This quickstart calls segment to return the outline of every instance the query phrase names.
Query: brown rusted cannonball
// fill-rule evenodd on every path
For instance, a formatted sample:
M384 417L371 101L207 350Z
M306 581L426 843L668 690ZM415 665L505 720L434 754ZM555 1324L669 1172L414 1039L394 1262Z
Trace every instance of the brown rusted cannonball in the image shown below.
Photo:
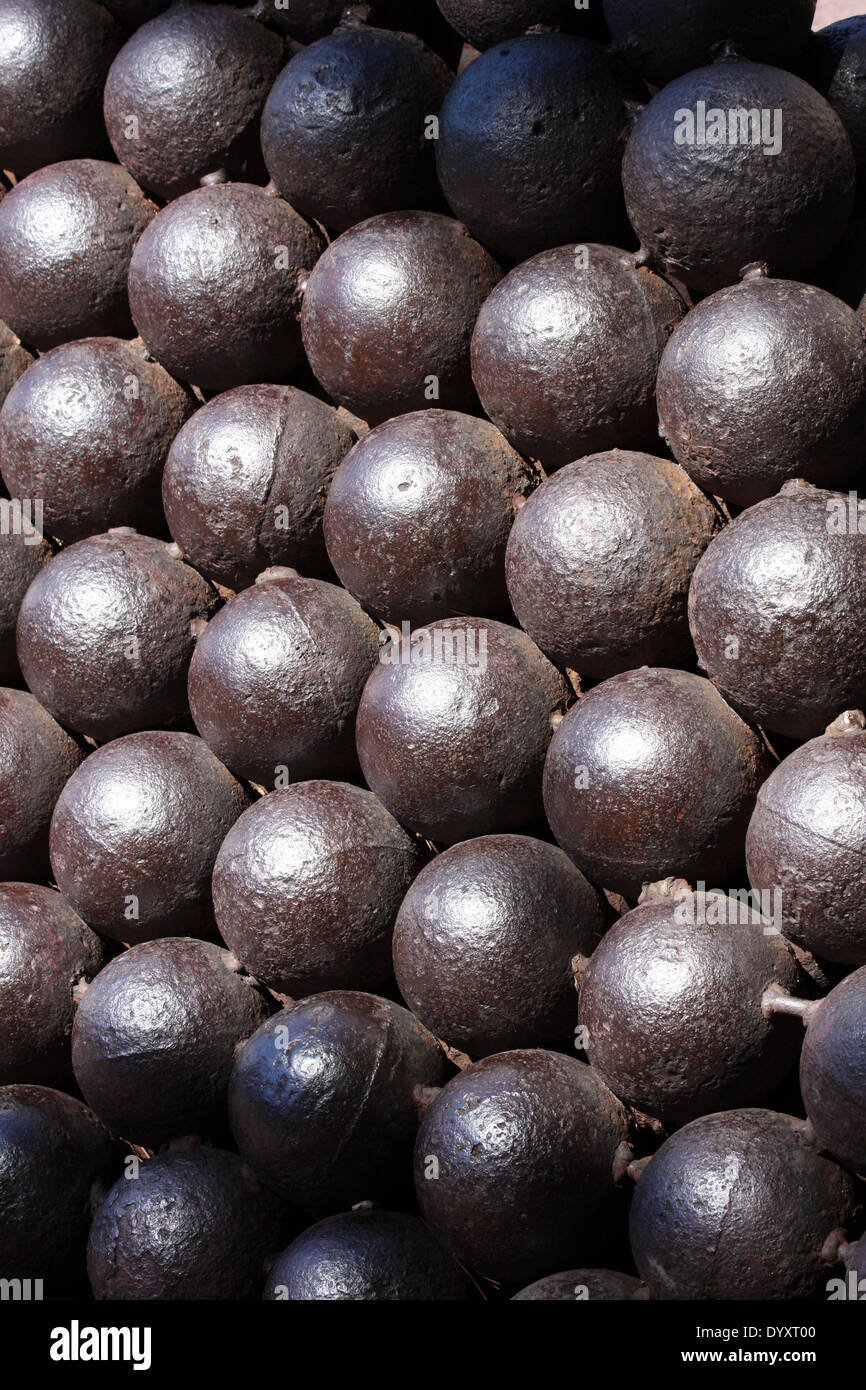
M247 793L200 738L181 732L144 732L117 739L94 751L65 785L55 806L50 829L50 855L55 882L79 914L102 935L129 944L167 936L208 936L215 932L209 880L217 854L225 835L250 802Z
M355 441L355 433L332 406L292 386L265 384L240 386L209 400L180 430L170 448L163 475L163 505L171 533L190 563L214 581L236 591L247 587L268 566L287 565L314 577L331 574L321 530L325 496L336 468Z
M481 305L501 274L498 265L459 222L434 212L412 211L381 214L351 228L329 246L310 275L304 296L302 319L304 346L314 373L330 397L373 426L402 413L437 406L459 410L471 408L476 400L470 372L470 339Z
M75 159L43 167L22 180L0 201L0 317L27 345L43 351L66 341L97 335L134 336L127 291L127 279L134 247L157 210L123 167L94 159Z
M224 940L256 978L281 993L297 996L335 988L366 988L381 984L391 975L391 942L394 920L403 897L423 861L420 846L407 835L371 792L345 783L315 780L276 790L255 803L234 826L221 847L213 875L213 897L218 927Z
M557 841L593 882L635 901L643 885L671 875L723 885L742 865L746 832L759 786L769 770L769 757L762 739L727 705L710 681L684 671L646 667L616 675L586 693L562 720L551 745L543 775L546 814Z
M183 563L177 547L121 527L78 542L60 551L37 575L20 606L17 629L18 656L26 682L38 699L62 724L102 742L137 730L171 725L187 715L186 672L199 631L219 603L219 595L203 577Z
M578 460L548 478L519 511L506 550L506 576L510 600L521 625L552 661L598 680L655 660L685 666L695 661L686 617L689 583L699 558L723 523L722 515L676 463L644 454L615 450Z
M108 134L117 158L148 191L167 201L196 187L204 176L223 170L228 178L257 180L264 170L258 142L260 116L266 98L285 58L282 39L251 17L224 4L183 3L137 29L114 59L105 82L104 109Z
M98 156L110 153L102 113L102 95L106 74L124 35L104 6L89 0L2 0L0 7L0 167L13 172L20 179L36 169L64 160L85 156Z
M554 728L573 695L566 680L522 631L493 620L462 617L442 620L406 634L385 646L364 690L356 720L359 759L368 784L402 824L432 840L451 843L476 835L521 828L541 817L541 779L544 760Z
M226 766L239 776L270 788L308 779L358 775L354 717L366 680L378 657L379 628L343 588L276 567L262 573L254 585L236 596L212 619L199 640L189 668L190 709L200 734Z
M137 245L129 270L129 300L136 327L151 353L173 375L207 390L220 391L248 382L281 380L301 364L300 304L304 284L324 245L322 235L284 200L248 183L214 183L183 195L163 209Z
M495 287L481 309L472 339L472 376L485 410L519 452L540 461L548 472L591 453L613 448L651 448L658 436L655 389L661 352L687 308L675 288L646 268L638 266L634 254L595 244L565 246L543 252L515 268Z
M504 564L506 542L518 508L539 481L538 471L523 460L490 422L454 411L428 410L402 415L377 426L356 445L338 468L330 487L324 513L324 533L330 559L342 582L371 613L392 624L423 623L458 613L497 614L508 608Z
M82 761L85 750L51 716L28 691L0 688L0 880L40 881L48 875L48 830L55 804L66 782Z
M10 523L4 531L0 528L0 682L20 684L21 676L16 649L16 626L20 607L25 594L32 581L51 558L53 551L52 546L32 524L36 516L35 510L31 505L26 512L22 506L19 513L23 524L16 526ZM7 514L14 523L16 513L7 505ZM7 499L0 498L0 510ZM26 499L29 504L37 499Z
M67 543L126 523L151 533L165 529L159 487L169 445L196 404L190 393L147 356L142 344L111 338L92 338L62 345L41 357L14 386L0 412L0 471L11 496L42 499L45 531Z

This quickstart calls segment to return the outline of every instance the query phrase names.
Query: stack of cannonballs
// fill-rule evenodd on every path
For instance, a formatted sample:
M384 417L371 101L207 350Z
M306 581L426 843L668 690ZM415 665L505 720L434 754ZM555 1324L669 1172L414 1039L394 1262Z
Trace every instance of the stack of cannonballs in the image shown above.
M866 285L866 15L812 34L815 0L384 0L262 0L250 8L185 0L0 0L0 1000L0 1278L42 1280L47 1298L319 1300L828 1299L866 1274L866 753Z

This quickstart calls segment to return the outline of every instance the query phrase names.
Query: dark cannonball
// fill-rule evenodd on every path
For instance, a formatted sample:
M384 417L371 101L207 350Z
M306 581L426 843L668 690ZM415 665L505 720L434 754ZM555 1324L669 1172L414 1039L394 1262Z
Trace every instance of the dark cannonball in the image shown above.
M42 1086L15 1084L0 1088L0 1248L3 1252L4 1277L42 1279L44 1296L75 1292L85 1276L84 1256L94 1197L112 1181L114 1152L110 1135L89 1109L74 1097Z
M219 391L248 382L278 380L300 366L302 355L299 315L303 284L323 248L323 236L285 201L248 183L211 184L183 195L163 209L136 248L129 271L129 299L135 325L148 348L169 373L204 389ZM0 205L0 237L3 210Z
M312 781L277 789L251 806L225 838L213 873L213 898L220 934L244 965L264 984L292 996L336 988L365 988L383 983L391 974L391 937L398 908L422 862L421 850L369 791L340 782Z
M0 167L13 171L19 179L36 169L63 160L106 153L109 147L102 116L102 94L106 73L122 41L122 32L105 7L90 0L2 0L0 7Z
M317 1212L339 1211L352 1204L402 1189L418 1124L422 1091L445 1081L445 1060L436 1041L409 1012L386 999L349 990L318 993L278 1012L259 1028L238 1054L230 1086L230 1115L237 1146L264 1183L286 1200Z
M860 710L846 712L819 737L794 750L762 785L748 830L746 848L749 877L755 891L779 893L785 934L818 958L854 965L866 964L866 719Z
M356 439L354 433L333 407L294 387L267 384L241 386L211 399L180 431L170 448L163 476L163 505L170 529L189 562L216 582L235 590L249 586L260 572L271 565L290 565L316 577L329 568L322 533L322 518L326 491L338 465Z
M793 993L801 981L797 962L773 923L748 902L710 891L691 892L683 881L678 888L642 904L616 921L592 955L580 979L580 1022L587 1038L585 1049L593 1068L622 1101L669 1123L679 1124L703 1114L758 1101L786 1076L797 1060L803 1028L797 1019L767 1013L761 1000L765 989L774 984Z
M539 33L517 38L489 49L461 72L442 105L436 160L440 183L453 212L484 245L509 258L520 260L548 248L584 240L605 241L620 232L622 197L618 171L629 124L625 86L610 55L592 41L557 33Z
M860 968L841 981L817 1006L809 1021L803 1045L800 1070L800 1086L807 1114L822 1147L844 1166L861 1175L866 1175L866 968Z
M0 679L4 682L19 682L21 677L16 648L16 626L21 603L32 581L52 557L52 547L35 525L36 511L32 505L26 508L22 505L18 514L23 524L0 529ZM6 503L8 516L14 521L16 513ZM0 512L4 507L4 500L0 497Z
M763 0L759 6L748 0L688 0L688 9L684 11L680 0L603 0L604 16L617 50L648 81L661 88L675 77L708 63L725 43L731 45L744 56L784 68L794 65L807 41L816 7L815 0Z
M165 936L196 936L213 934L214 922L210 891L211 874L219 847L250 798L202 740L182 732L145 732L115 740L94 751L63 788L52 818L50 847L53 872L58 886L82 917L102 934L128 944Z
M223 4L186 3L177 5L136 31L116 56L106 79L104 105L106 126L116 155L145 189L168 201L196 187L204 176L221 171L233 180L261 174L261 157L258 146L259 119L267 94L284 60L283 40L248 15Z
M148 200L126 170L117 165L93 159L75 159L39 169L14 187L0 203L0 316L27 345L43 351L64 342L95 335L133 336L127 291L127 279L134 246L156 212L156 206Z
M744 266L765 261L773 275L800 279L830 253L843 234L854 201L855 163L850 141L837 114L818 92L793 74L761 64L727 60L688 73L661 89L638 118L627 143L623 164L623 182L628 213L646 256L697 291L710 291L736 282Z
M689 585L697 561L722 524L722 516L676 464L648 455L615 450L581 459L548 478L519 511L507 545L506 572L510 601L521 624L547 657L590 678L604 678L657 660L684 666L695 660L686 617Z
M33 364L11 391L0 414L0 470L11 496L38 497L43 501L45 531L67 543L118 525L133 524L151 532L165 527L160 498L161 474L170 443L195 406L192 397L157 364L147 358L142 345L113 338L92 338L59 346Z
M437 188L431 131L452 77L445 63L413 36L365 26L344 26L297 53L282 71L270 91L262 120L262 146L269 173L285 198L302 213L339 232L373 215L403 208L422 208L435 203Z
M77 1084L93 1110L113 1132L129 1140L152 1147L176 1137L196 1133L223 1118L227 1088L237 1047L265 1020L268 1010L264 998L228 952L213 944L186 938L142 942L114 958L86 989L76 1014L72 1039L72 1058Z
M642 885L671 875L723 882L737 872L743 859L745 835L759 786L769 770L769 758L761 738L733 712L710 682L684 671L646 667L615 676L586 693L564 718L554 736L544 771L544 800L548 819L557 841L594 882L636 900Z
M866 701L866 630L861 620L862 595L866 586L866 527L850 498L793 480L778 493L741 513L710 545L695 570L689 597L690 624L699 662L727 700L748 718L777 733L800 740L818 735L841 710L861 707Z
M497 614L508 608L504 563L506 542L518 507L538 482L538 473L512 449L497 429L487 421L453 411L427 410L399 416L376 427L355 446L338 468L329 491L324 514L324 533L329 556L342 582L370 612L389 623L423 623L458 613Z
M476 835L517 829L540 817L542 767L553 729L573 693L564 678L522 631L488 619L452 618L417 629L384 648L363 692L357 719L358 754L367 783L401 823L432 840L450 843Z
M495 287L481 309L472 340L472 375L485 411L519 452L540 461L549 472L588 454L612 448L651 448L658 436L655 392L660 356L667 339L685 313L685 304L674 288L645 267L637 267L634 254L595 244L547 250L516 267Z
M573 20L575 9L573 0L437 0L438 7L449 23L466 42L481 50L522 35L535 26L561 27ZM586 14L588 19L590 10L598 10L592 4Z
M15 383L34 360L33 354L24 347L19 339L4 323L0 322L0 407Z
M858 167L858 183L866 168L866 103L863 92L863 84L866 77L866 17L861 14L838 20L812 35L804 67L804 74L827 99L839 115L851 141Z
M834 1259L821 1258L825 1242L854 1215L854 1183L839 1167L820 1154L802 1121L764 1109L740 1109L702 1117L673 1134L656 1153L638 1182L631 1208L630 1231L634 1260L654 1299L662 1300L795 1300L824 1298Z
M436 1035L475 1058L515 1047L549 1046L566 1048L573 1046L578 1014L573 960L578 953L590 956L606 926L596 893L564 853L553 845L523 836L495 834L453 845L427 865L413 882L397 916L393 943L395 974L405 1002Z
M379 1210L354 1210L329 1217L309 1227L281 1254L269 1272L264 1298L268 1300L311 1301L458 1301L466 1298L466 1282L455 1262L416 1217L404 1213Z
M93 1293L97 1300L122 1301L161 1300L245 1300L258 1297L267 1260L279 1246L285 1214L278 1200L258 1183L238 1155L211 1147L159 1154L142 1163L134 1176L121 1177L105 1198L94 1219L87 1248L87 1268Z
M134 30L168 8L172 0L100 0L104 7L128 30Z
M355 717L362 690L379 654L379 629L344 588L278 568L265 570L254 585L236 596L210 622L198 642L189 669L189 704L199 733L231 772L267 787L318 777L339 777L358 773L355 744Z
M776 492L786 480L799 477L830 488L844 484L860 467L866 452L866 322L843 302L812 285L769 279L758 271L698 304L674 333L663 354L657 385L661 430L678 461L701 487L731 503L748 506Z
M457 410L471 408L476 400L470 372L470 340L481 305L501 274L496 262L457 221L432 212L414 211L381 214L349 229L326 249L310 275L304 296L302 320L304 346L315 376L333 399L373 426L402 413L438 406Z
M647 1300L649 1295L646 1285L631 1275L604 1269L580 1269L547 1276L526 1287L512 1297L512 1301L620 1301Z
M527 1281L596 1249L614 1187L613 1162L629 1133L625 1110L589 1066L571 1057L538 1049L509 1051L481 1060L448 1083L425 1112L415 1144L415 1182L420 1211L433 1232L461 1262L493 1279L510 1282Z
M67 1081L71 1073L70 1039L79 991L102 969L105 947L58 893L49 888L22 882L0 883L0 1009L4 1023L0 1043L0 1084L23 1083L47 1084Z
M54 806L66 782L82 761L83 751L79 743L62 728L28 691L0 688L0 879L37 880L48 874L48 829Z
M18 657L28 686L54 717L72 729L103 742L130 732L174 723L187 714L186 680L189 662L198 633L219 602L213 586L181 561L177 547L136 533L126 526L75 543L55 556L35 577L21 604L17 631Z

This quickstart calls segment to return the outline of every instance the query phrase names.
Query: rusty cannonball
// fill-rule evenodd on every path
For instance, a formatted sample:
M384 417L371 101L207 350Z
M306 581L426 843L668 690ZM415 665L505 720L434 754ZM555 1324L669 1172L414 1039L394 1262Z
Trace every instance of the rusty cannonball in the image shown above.
M303 284L323 248L323 236L283 200L250 183L225 183L206 186L182 195L162 210L138 243L129 270L129 300L136 327L151 353L171 374L207 390L219 391L248 382L278 380L293 371L302 361L299 315ZM3 208L0 204L0 235Z
M833 722L824 734L793 750L762 784L745 842L749 879L754 889L765 894L778 891L785 934L818 958L853 965L866 964L866 719L860 710L850 710Z
M104 962L104 945L55 890L23 882L0 882L0 1007L4 1023L0 1043L0 1083L63 1084L71 1079L70 1036L79 993L101 969Z
M498 614L508 607L504 567L505 547L516 511L539 480L537 471L519 456L490 422L458 412L432 409L399 416L376 427L356 444L337 470L330 487L324 513L324 533L330 559L342 582L371 613L392 624L427 622L457 613Z
M87 1267L93 1296L100 1301L246 1301L259 1296L265 1268L285 1239L285 1228L291 1218L276 1198L260 1185L236 1153L205 1146L149 1156L132 1175L126 1173L114 1184L96 1213L87 1245Z
M603 24L598 13L599 7L591 4L581 11L574 5L574 0L437 0L438 7L448 22L466 42L481 50L520 36L536 26L565 27L578 23L582 30L591 31L593 37L603 35Z
M692 892L682 879L652 886L645 901L612 925L580 974L580 1021L590 1064L622 1102L675 1126L704 1114L758 1102L795 1066L802 1037L800 1020L769 1013L763 1006L763 993L771 984L793 993L803 981L792 951L757 906L712 890Z
M866 17L861 14L841 19L822 28L811 36L802 74L824 95L840 117L852 143L858 167L858 184L862 174L866 172L866 104L863 93L863 84L866 77Z
M163 475L163 505L171 533L190 563L215 582L234 590L246 588L268 566L287 565L314 577L331 573L321 529L325 496L336 468L355 441L355 434L332 406L305 392L290 386L263 384L240 386L210 399L180 430L170 448Z
M21 178L36 169L63 160L109 152L102 114L103 83L112 60L122 42L122 32L105 7L90 0L2 0L0 7L0 166Z
M785 737L804 739L817 736L842 709L861 707L866 701L866 634L860 612L866 577L866 524L859 519L855 499L792 480L779 493L745 510L714 539L695 569L689 597L690 627L700 663L727 700L748 718Z
M466 1298L466 1280L457 1265L417 1217L401 1212L361 1209L334 1215L309 1227L279 1256L269 1272L264 1298L268 1300L307 1301L461 1301Z
M644 454L615 450L580 459L548 478L519 511L506 550L506 576L511 603L522 627L552 661L596 680L655 661L688 666L694 659L687 617L688 588L697 561L723 523L720 514L677 464Z
M795 75L763 64L726 59L677 78L661 90L638 117L625 150L622 172L627 211L647 257L697 291L712 291L736 282L746 265L766 261L772 275L799 279L825 259L842 237L854 202L855 162L850 142L838 115L817 91Z
M19 338L4 323L0 322L0 405L1 407L13 385L34 361L34 356L22 344Z
M355 716L364 685L379 653L379 629L344 588L278 568L263 571L254 585L237 595L212 619L199 640L190 665L188 689L191 713L201 736L234 774L270 788L291 781L356 775Z
M650 1294L644 1283L630 1275L606 1269L578 1269L547 1276L529 1285L513 1296L512 1301L618 1301L647 1300Z
M391 976L391 943L394 921L401 902L423 861L420 847L404 831L370 791L341 782L314 780L276 789L251 806L228 833L219 852L213 874L213 901L220 934L244 965L271 989L293 996L337 988L366 988L381 984Z
M643 885L672 875L723 883L736 873L743 860L745 835L759 786L770 768L763 740L727 705L710 681L684 671L646 667L614 676L586 693L566 715L553 737L545 768L543 801L556 840L591 880L634 901Z
M0 1242L5 1270L15 1270L15 1278L44 1280L44 1296L79 1293L84 1274L84 1256L93 1203L114 1178L114 1148L110 1135L89 1109L74 1097L50 1088L26 1084L14 1084L0 1088Z
M845 483L860 468L866 450L866 322L840 300L813 285L770 279L760 269L699 303L673 333L662 356L657 388L661 430L677 460L703 489L730 502L746 507L775 493L787 479L800 478L831 488Z
M142 345L113 338L92 338L59 346L36 361L13 387L0 413L0 471L11 496L42 498L45 531L67 543L129 522L149 532L165 529L160 496L161 475L169 446L196 403L189 393L156 363L148 359Z
M630 1214L631 1247L638 1270L656 1300L808 1300L825 1298L827 1281L833 1270L821 1253L829 1239L855 1217L856 1203L853 1180L819 1151L801 1120L765 1109L738 1109L698 1118L669 1137L653 1157L637 1184Z
M52 557L52 546L31 523L35 520L35 508L26 512L21 508L22 526L0 529L0 680L4 683L20 683L21 675L16 650L16 627L20 606L30 584Z
M127 292L127 278L134 246L157 211L124 168L95 159L74 159L41 168L17 184L0 203L0 316L27 345L42 351L71 340L96 335L133 336Z
M475 1058L515 1047L572 1047L577 1020L577 999L573 961L578 954L590 955L606 926L596 892L561 850L545 842L519 835L492 835L451 846L424 868L409 888L396 919L393 948L396 978L406 1004L439 1037Z
M603 0L603 12L616 49L643 78L658 87L710 61L725 43L746 57L787 69L795 64L807 42L816 7L815 0L765 0L758 6L747 0L689 0L687 12L683 10L680 0Z
M369 786L403 825L432 840L449 843L490 832L516 830L542 817L541 784L543 763L555 724L572 697L571 686L522 631L491 620L457 617L419 628L386 644L362 694L357 721L357 746L362 769Z
M595 42L559 33L539 33L516 38L488 49L459 74L441 108L436 155L439 180L452 211L483 244L511 259L521 260L547 248L586 240L607 241L622 229L622 195L618 171L628 129L627 89L611 56Z
M263 170L258 140L260 115L270 88L284 60L284 41L249 15L224 4L183 3L172 8L135 31L114 59L105 83L104 108L107 131L117 157L146 190L167 201L196 187L204 176L221 170L228 178L257 180Z
M17 628L18 657L28 686L54 717L71 729L103 742L137 730L173 724L187 715L187 669L199 631L220 600L209 583L182 562L177 547L121 527L81 541L60 551L35 577L21 603Z
M247 794L201 739L183 732L145 732L116 739L93 752L62 789L51 821L50 850L55 882L82 917L103 935L129 944L164 936L207 936L215 931L209 883L217 853L228 830L250 802Z
M815 1007L806 1030L800 1066L800 1085L806 1112L822 1148L845 1167L862 1176L866 1171L866 970L864 966L840 981Z
M687 309L675 287L637 263L633 253L595 244L563 246L543 252L515 268L495 287L480 310L471 348L473 380L486 413L520 452L541 462L548 472L584 456L610 448L650 448L657 439L656 380L662 349Z
M294 55L269 92L262 119L262 146L269 173L284 197L299 211L338 232L377 214L399 209L428 207L439 202L431 130L453 76L444 62L414 36L361 25L344 25Z
M0 867L0 880L41 880L48 875L48 830L53 809L66 782L82 761L84 754L80 744L63 729L28 691L0 688Z
M181 937L140 943L111 960L85 990L75 1017L72 1038L72 1058L76 1081L89 1105L110 1130L130 1141L152 1147L177 1137L206 1131L224 1119L226 1094L236 1050L268 1016L267 1001L229 952L212 943Z
M501 273L494 259L455 220L429 211L383 213L349 229L328 247L311 273L304 295L302 321L304 347L317 379L332 398L372 425L407 412L437 406L459 410L473 407L475 396L470 369L470 340L480 307Z
M425 1111L415 1144L415 1186L421 1214L434 1233L461 1262L497 1281L523 1282L595 1251L614 1189L613 1161L629 1134L625 1109L590 1068L575 1058L539 1049L509 1051L485 1058L450 1081Z
M411 1013L389 1000L354 991L329 991L313 995L281 1010L262 1025L239 1052L230 1083L229 1106L232 1129L240 1152L268 1187L287 1201L322 1214L343 1210L354 1204L404 1192L425 1089L443 1084L446 1061L436 1040Z

